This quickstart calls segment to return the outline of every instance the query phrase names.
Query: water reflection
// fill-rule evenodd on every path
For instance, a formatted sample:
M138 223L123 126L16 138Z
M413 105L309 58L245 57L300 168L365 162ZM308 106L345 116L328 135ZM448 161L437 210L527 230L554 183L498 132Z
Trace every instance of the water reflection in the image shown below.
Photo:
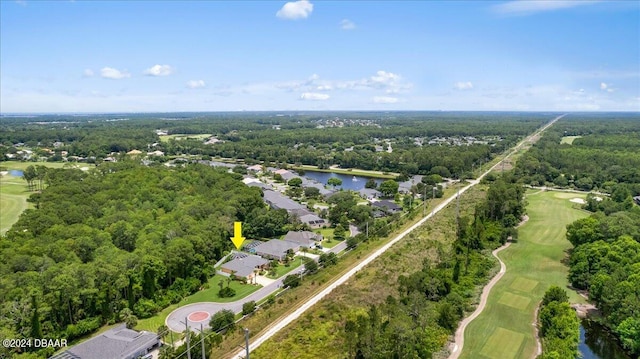
M617 341L602 326L595 322L588 320L582 320L580 328L580 337L579 350L583 359L631 359L619 346Z

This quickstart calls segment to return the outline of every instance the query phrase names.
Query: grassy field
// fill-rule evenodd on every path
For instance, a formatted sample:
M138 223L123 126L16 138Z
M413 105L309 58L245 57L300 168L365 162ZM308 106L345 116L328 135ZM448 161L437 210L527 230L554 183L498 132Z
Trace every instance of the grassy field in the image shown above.
M562 262L566 257L566 250L572 246L565 238L565 228L568 224L589 214L578 208L569 200L584 195L569 193L528 191L527 196L529 221L520 228L518 241L498 254L508 267L504 277L496 284L488 298L487 305L481 315L468 325L465 334L464 348L459 358L493 359L531 358L536 350L533 322L535 309L548 287L554 284L566 289L568 268ZM571 302L585 302L582 298L574 292L567 290Z
M153 317L139 320L138 325L135 327L140 330L145 330L155 332L159 326L164 324L167 316L174 310L185 305L200 302L216 302L225 303L235 301L245 297L261 288L259 285L255 285L243 284L237 281L231 281L230 285L236 292L235 297L225 298L219 298L217 294L220 288L218 284L221 280L226 287L226 277L220 275L216 275L208 280L208 288L185 298L178 303L169 306Z
M171 139L180 140L184 139L188 139L203 140L212 136L211 134L174 134L170 135L165 135L159 136L161 142L167 142Z
M575 139L583 137L581 136L563 136L561 140L561 144L572 144Z
M297 166L290 165L292 169L300 169L319 172L336 173L359 176L379 178L386 179L394 179L399 175L396 173L390 173L378 171L362 170L358 169L342 168L338 168L320 169L316 166L307 165Z
M0 235L3 235L18 219L21 213L31 205L27 201L28 196L32 193L27 190L27 183L22 177L15 177L8 175L0 176Z
M300 258L302 258L296 256L291 262L289 266L288 267L284 265L280 264L276 269L276 275L274 276L267 275L268 278L275 279L279 278L284 275L285 275L300 266L302 262Z

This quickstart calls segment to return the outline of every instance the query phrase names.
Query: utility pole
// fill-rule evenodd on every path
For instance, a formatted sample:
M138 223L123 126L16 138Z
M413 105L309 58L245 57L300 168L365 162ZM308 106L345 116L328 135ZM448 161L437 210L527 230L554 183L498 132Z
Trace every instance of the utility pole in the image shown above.
M422 196L423 204L423 217L425 216L426 210L426 184L423 188L423 198Z
M201 330L200 328L201 338L201 345L202 355L201 359L206 359L205 348L205 334L203 330L203 325L202 323L200 324Z
M246 355L245 359L249 359L250 352L249 345L249 330L248 328L244 328L245 338L245 343Z
M187 352L187 358L190 359L191 359L190 346L190 333L188 325L188 317L185 317L186 336Z

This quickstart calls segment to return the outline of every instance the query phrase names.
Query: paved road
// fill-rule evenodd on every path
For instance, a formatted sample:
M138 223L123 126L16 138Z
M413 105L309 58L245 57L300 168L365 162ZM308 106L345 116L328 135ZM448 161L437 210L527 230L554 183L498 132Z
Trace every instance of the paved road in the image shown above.
M299 317L303 313L318 302L333 290L347 281L352 276L382 254L392 246L401 240L408 234L423 224L455 199L457 195L452 195L439 205L428 215L394 238L388 243L374 252L350 270L320 292L293 312L281 320L274 323L264 332L253 340L250 344L250 350L251 352L279 331ZM533 137L541 133L565 115L561 115L556 118L540 129L517 144L509 154L507 154L503 160L508 158L514 154L527 142ZM496 168L502 161L497 163L488 170L479 176L477 180L472 180L469 185L459 190L458 195L462 194L475 185L485 176ZM236 353L232 358L237 359L244 358L244 349Z

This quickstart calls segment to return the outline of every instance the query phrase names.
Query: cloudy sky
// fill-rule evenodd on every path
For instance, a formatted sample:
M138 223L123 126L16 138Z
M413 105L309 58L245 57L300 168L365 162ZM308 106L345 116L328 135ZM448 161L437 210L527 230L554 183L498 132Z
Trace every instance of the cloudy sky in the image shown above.
M0 1L0 112L134 112L272 110L465 110L640 111L640 1L409 1L254 1L139 1Z

